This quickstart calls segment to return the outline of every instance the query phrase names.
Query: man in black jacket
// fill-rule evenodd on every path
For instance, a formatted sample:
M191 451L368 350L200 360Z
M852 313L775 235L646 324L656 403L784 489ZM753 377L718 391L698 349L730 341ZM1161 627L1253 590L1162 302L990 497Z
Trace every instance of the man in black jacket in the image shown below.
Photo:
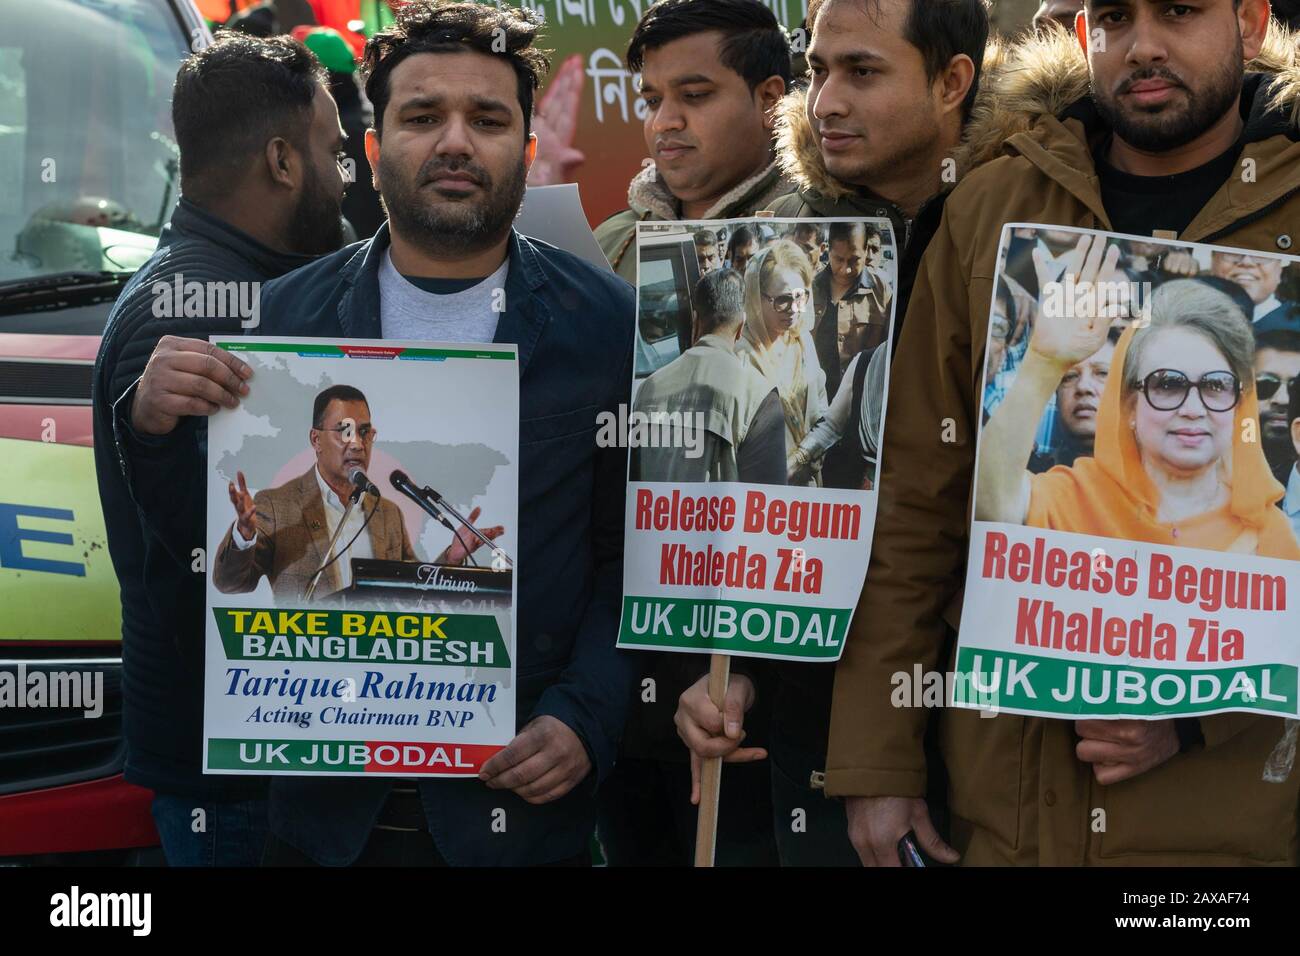
M148 362L150 383L194 376L196 365L230 358L218 349L197 358L169 347L174 337L233 332L258 323L260 285L340 245L340 206L344 185L337 158L344 140L318 61L295 40L228 35L188 59L178 72L173 97L173 119L181 156L182 198L160 238L158 249L127 286L110 313L92 380L95 459L111 557L120 582L123 624L124 734L127 746L126 780L155 790L153 813L167 859L171 865L252 865L260 859L265 833L265 782L247 777L202 777L202 732L206 417L220 399L216 392L154 409L148 422L135 412L137 387ZM247 368L231 358L231 374Z

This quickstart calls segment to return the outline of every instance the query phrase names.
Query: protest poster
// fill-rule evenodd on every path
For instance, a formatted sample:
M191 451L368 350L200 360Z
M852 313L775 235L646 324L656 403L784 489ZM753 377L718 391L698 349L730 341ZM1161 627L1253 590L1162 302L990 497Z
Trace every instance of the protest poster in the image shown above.
M1300 287L1300 260L1268 253L1035 224L1009 224L1003 231L990 311L971 536L962 621L950 697L955 705L1044 717L1117 719L1187 717L1230 711L1297 716L1297 600L1300 595L1300 476L1296 472L1300 315L1292 304Z
M633 404L620 428L630 447L624 591L619 647L827 662L839 659L869 560L898 266L892 227L885 219L800 220L762 218L642 224L637 227L638 323Z
M207 597L203 770L218 774L472 776L515 734L515 545L518 528L518 364L514 345L445 345L388 341L212 337L251 366L250 393L237 408L212 415L208 428Z

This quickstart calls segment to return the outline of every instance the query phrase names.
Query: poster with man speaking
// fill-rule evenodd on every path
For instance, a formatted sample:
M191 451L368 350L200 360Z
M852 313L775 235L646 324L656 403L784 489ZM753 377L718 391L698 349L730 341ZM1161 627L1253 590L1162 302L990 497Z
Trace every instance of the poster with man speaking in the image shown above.
M514 551L518 524L518 366L514 346L288 339L212 339L253 367L252 389L240 407L213 415L208 432L208 605L205 694L205 773L242 773L435 776L471 776L515 735Z
M952 697L958 705L1048 717L1147 718L1198 716L1231 710L1297 715L1297 603L1300 599L1300 389L1300 260L1266 253L1074 229L1012 224L1003 231L988 331L970 554Z
M636 239L638 302L634 392L625 430L630 451L621 647L820 661L838 660L869 561L897 282L896 241L888 219L792 220L760 217L734 220L639 224Z

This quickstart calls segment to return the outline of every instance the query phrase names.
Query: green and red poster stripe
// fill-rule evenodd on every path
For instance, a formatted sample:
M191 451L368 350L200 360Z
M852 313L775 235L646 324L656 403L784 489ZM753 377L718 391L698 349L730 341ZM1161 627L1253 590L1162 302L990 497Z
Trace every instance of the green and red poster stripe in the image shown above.
M347 740L263 740L228 738L213 738L208 741L208 770L239 770L256 772L329 774L334 773L350 774L474 776L491 756L503 749L505 745L483 745L451 743Z
M514 352L506 349L494 350L431 348L410 348L370 345L360 346L348 345L340 346L327 344L260 342L253 340L233 340L214 343L230 352L261 352L294 354L301 356L362 358L369 359L439 360L449 358L505 360L515 360Z

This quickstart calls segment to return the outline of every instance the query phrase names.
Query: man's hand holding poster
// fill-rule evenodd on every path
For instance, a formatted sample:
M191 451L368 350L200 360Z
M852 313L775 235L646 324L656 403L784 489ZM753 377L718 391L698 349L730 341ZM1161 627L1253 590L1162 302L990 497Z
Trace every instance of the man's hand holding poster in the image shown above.
M893 232L887 220L787 220L760 218L705 222L641 223L638 228L638 330L633 405L626 428L630 459L621 647L830 662L839 658L867 566L876 506L875 480L884 419L897 267Z
M239 408L214 414L208 432L208 602L204 770L211 773L473 775L515 735L515 646L513 546L517 532L518 368L513 346L454 346L358 341L213 339L253 367L250 392Z
M1295 389L1300 353L1296 332L1278 317L1276 290L1300 284L1300 261L1283 256L1054 227L1008 224L1003 233L989 325L970 555L952 699L960 706L1051 717L1152 719L1241 711L1297 716L1296 601L1300 596L1300 551L1295 526L1282 506L1289 487L1299 494ZM1277 394L1290 389L1290 412L1275 407Z

